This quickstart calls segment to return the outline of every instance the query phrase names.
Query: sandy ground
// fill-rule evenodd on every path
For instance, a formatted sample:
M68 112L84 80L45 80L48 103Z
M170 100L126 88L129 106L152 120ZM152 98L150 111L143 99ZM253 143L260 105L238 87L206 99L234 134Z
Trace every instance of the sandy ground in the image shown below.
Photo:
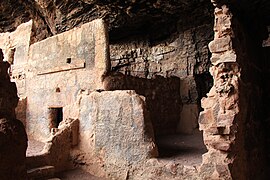
M73 169L75 170L71 170L59 173L55 175L55 178L58 178L62 180L106 180L103 178L101 178L94 176L91 174L80 169ZM41 142L31 139L29 139L28 142L28 146L26 154L28 158L29 157L35 155L40 154L41 150L42 151L45 144L46 143Z
M160 156L158 159L160 161L164 161L164 163L172 161L179 164L192 166L196 165L201 164L202 160L202 155L206 152L207 152L206 148L203 143L202 134L201 132L197 131L192 135L183 135L179 134L164 136L157 138L157 142L159 150Z
M185 135L177 134L158 137L156 140L158 146L160 157L157 159L161 162L166 164L171 162L178 163L184 165L193 166L201 164L202 160L202 154L206 153L206 148L203 143L202 136L202 132L197 131L192 135ZM80 169L74 169L76 170L71 170L59 173L54 176L62 180L105 180L104 178L100 178L93 175ZM27 156L31 156L40 153L44 147L44 143L34 140L29 140L28 143Z
M80 169L73 169L75 170L71 170L63 172L61 172L61 173L54 175L58 178L62 180L106 180L105 178L101 178L91 175L91 174Z

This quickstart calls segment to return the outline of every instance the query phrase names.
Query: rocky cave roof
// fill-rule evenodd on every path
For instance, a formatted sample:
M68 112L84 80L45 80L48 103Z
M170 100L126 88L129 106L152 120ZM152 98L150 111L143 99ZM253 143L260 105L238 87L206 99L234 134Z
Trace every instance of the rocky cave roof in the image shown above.
M190 16L197 16L198 22L205 21L209 21L209 17L213 16L213 7L210 0L125 0L127 1L119 0L58 0L2 0L0 3L0 32L13 31L18 25L33 18L35 28L32 42L36 42L45 38L68 30L97 18L104 18L108 23L111 40L115 40L120 39L133 34L141 34L148 37L158 39L163 37L175 31L174 29L186 27L191 23L197 23L188 21ZM245 16L250 16L254 17L265 25L270 25L270 0L230 0L229 2L235 6L237 11L239 11ZM176 22L183 21L183 27L176 27Z

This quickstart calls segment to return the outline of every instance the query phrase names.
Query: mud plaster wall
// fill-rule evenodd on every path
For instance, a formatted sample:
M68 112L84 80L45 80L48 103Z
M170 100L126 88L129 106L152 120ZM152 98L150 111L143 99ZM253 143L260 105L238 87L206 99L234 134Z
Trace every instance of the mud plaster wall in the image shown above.
M192 133L194 129L198 127L197 123L199 108L198 102L208 91L212 84L212 79L208 72L210 64L210 54L208 48L208 43L213 39L212 20L211 16L204 15L210 22L201 24L193 18L187 18L193 23L184 23L180 20L176 24L178 30L165 40L161 41L153 41L146 36L137 36L110 42L110 56L112 67L112 71L114 72L108 80L107 89L135 89L137 93L145 96L150 114L152 120L156 135L179 132L184 133Z
M27 98L27 112L26 116L27 120L27 131L29 136L36 139L46 139L50 133L49 108L63 108L63 119L70 118L78 118L79 110L76 103L78 99L78 95L84 91L90 91L102 88L101 78L108 68L107 65L107 55L106 32L104 24L102 20L96 20L80 27L72 30L52 37L37 43L31 45L29 53L26 94Z
M154 138L152 130L152 125L145 107L145 103L144 98L135 93L135 91L104 91L100 92L85 93L81 95L79 106L80 110L79 119L83 120L80 125L80 129L78 151L74 150L72 153L72 158L75 165L85 165L82 167L93 173L100 176L105 174L118 179L125 179L131 166L136 165L143 162L147 159L152 158L157 156L157 148L154 142Z

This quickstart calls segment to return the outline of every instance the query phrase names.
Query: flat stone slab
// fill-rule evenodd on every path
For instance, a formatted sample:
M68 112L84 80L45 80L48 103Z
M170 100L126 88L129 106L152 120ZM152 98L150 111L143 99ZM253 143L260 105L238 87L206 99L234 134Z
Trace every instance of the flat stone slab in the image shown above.
M41 154L42 151L45 144L45 143L35 140L31 139L29 139L28 142L28 147L26 153L26 157L34 156L37 155Z

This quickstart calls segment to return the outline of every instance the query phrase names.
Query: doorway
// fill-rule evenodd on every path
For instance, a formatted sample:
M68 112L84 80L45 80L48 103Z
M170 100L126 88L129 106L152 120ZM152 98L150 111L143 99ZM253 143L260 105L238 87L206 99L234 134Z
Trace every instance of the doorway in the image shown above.
M63 109L62 107L59 107L55 108L49 108L49 116L50 128L58 128L58 127L60 123L63 119Z

